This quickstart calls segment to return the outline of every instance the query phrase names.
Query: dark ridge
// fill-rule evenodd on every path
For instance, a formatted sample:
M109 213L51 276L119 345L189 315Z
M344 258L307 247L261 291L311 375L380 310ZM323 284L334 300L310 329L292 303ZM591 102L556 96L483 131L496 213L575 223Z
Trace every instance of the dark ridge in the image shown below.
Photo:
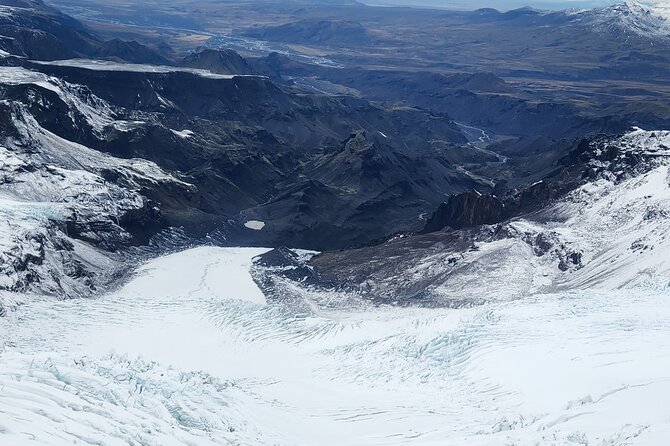
M239 74L255 74L254 70L250 67L246 60L233 50L229 49L203 49L202 51L194 53L184 58L177 66L184 67L208 70L220 74L234 75Z

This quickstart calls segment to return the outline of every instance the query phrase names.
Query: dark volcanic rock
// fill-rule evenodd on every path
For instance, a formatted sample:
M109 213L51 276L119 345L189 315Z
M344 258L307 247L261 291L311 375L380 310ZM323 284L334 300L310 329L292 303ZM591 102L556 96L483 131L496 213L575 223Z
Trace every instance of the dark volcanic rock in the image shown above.
M52 60L62 58L75 57L81 55L92 54L100 43L98 38L89 31L78 21L61 13L39 1L25 0L21 1L1 0L0 4L11 8L0 16L0 35L7 37L1 41L4 50L14 54L36 59Z
M255 74L253 69L247 63L237 52L229 49L205 49L201 51L194 53L184 58L179 64L179 66L193 68L209 70L215 73L232 75L239 74Z
M493 224L502 221L505 217L505 205L501 200L494 196L490 195L483 195L475 191L471 191L451 196L447 202L442 204L429 220L424 228L423 232L431 232L438 231L446 227L454 229L458 229L486 224Z
M45 64L22 61L23 66L80 86L74 92L82 101L110 109L111 119L119 122L94 131L86 116L52 90L33 85L10 86L0 92L8 99L23 103L41 126L64 138L122 158L143 158L154 162L167 171L179 171L194 190L173 190L148 185L143 193L161 209L159 230L167 226L182 227L200 236L229 225L230 220L241 227L230 235L239 243L269 246L285 245L316 249L338 248L362 244L405 230L419 230L422 223L419 216L439 205L445 195L475 188L486 190L489 186L458 169L458 157L467 157L470 162L496 157L464 146L468 140L447 116L405 106L387 107L356 98L296 94L280 87L267 78L259 76L214 77L177 69L154 71L123 70L123 65L109 68ZM146 239L152 229L141 215L132 232ZM267 223L259 232L243 227L251 219Z
M136 63L168 63L169 61L156 52L137 42L127 42L117 39L106 42L74 18L66 15L38 0L0 0L0 4L9 7L0 17L0 48L12 54L38 60L54 60L81 57L94 57L111 58Z
M135 41L125 41L118 39L115 39L105 42L96 50L95 57L110 59L116 59L132 63L140 63L161 65L170 64L168 60L157 52Z
M254 261L254 265L270 270L288 279L300 282L304 284L318 283L318 279L314 275L313 269L309 267L306 262L301 260L299 256L293 251L285 247L279 247L257 257Z
M424 228L423 233L438 231L448 227L455 229L498 223L522 214L538 210L568 193L589 179L597 178L603 171L618 172L624 176L642 162L642 155L632 152L622 152L621 148L611 144L611 138L604 135L581 139L574 142L566 155L556 161L555 165L542 179L529 185L510 190L505 181L498 183L494 188L491 195L471 191L451 196L447 202L441 204Z

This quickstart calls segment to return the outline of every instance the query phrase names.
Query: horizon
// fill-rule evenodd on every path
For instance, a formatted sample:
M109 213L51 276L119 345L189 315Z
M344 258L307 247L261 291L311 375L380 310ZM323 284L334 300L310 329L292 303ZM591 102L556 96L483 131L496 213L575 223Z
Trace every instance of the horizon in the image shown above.
M483 8L492 8L504 11L526 7L533 7L538 9L555 10L559 10L575 8L594 8L607 6L626 2L623 0L565 0L561 1L553 0L501 0L497 1L485 0L368 0L360 0L361 2L371 6L390 7L409 7L465 10L473 10ZM664 1L639 1L638 3L649 5L664 3Z

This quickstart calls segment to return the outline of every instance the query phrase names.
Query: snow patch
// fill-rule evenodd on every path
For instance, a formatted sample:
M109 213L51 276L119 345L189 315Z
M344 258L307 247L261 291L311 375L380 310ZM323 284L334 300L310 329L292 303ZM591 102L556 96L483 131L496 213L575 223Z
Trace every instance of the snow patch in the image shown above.
M145 181L154 183L171 182L187 187L193 186L164 171L157 165L150 161L138 158L132 159L122 159L94 150L82 145L65 139L40 126L33 116L23 106L15 105L14 110L13 122L16 128L21 133L23 143L28 142L33 146L41 149L40 155L45 162L50 162L71 169L81 169L99 172L105 169L114 169L126 175L130 180L134 180L136 188L140 190L140 182ZM22 150L17 146L17 150Z
M262 230L266 225L265 222L256 220L250 220L246 222L245 221L244 226L247 228L258 231Z
M171 129L171 132L177 136L181 138L186 139L191 138L194 134L194 132L190 130L186 129L179 131Z

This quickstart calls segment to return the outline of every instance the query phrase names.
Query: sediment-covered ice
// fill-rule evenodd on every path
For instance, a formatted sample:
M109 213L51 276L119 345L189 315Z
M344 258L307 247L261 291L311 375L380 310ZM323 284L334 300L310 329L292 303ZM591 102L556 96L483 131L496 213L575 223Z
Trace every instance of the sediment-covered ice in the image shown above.
M250 261L264 249L199 248L157 259L140 267L131 281L115 293L93 299L64 301L40 300L20 306L0 319L4 347L0 356L0 444L266 445L394 445L659 445L670 436L670 316L667 290L587 291L548 295L457 310L360 306L297 315L282 303L265 300L249 274Z

